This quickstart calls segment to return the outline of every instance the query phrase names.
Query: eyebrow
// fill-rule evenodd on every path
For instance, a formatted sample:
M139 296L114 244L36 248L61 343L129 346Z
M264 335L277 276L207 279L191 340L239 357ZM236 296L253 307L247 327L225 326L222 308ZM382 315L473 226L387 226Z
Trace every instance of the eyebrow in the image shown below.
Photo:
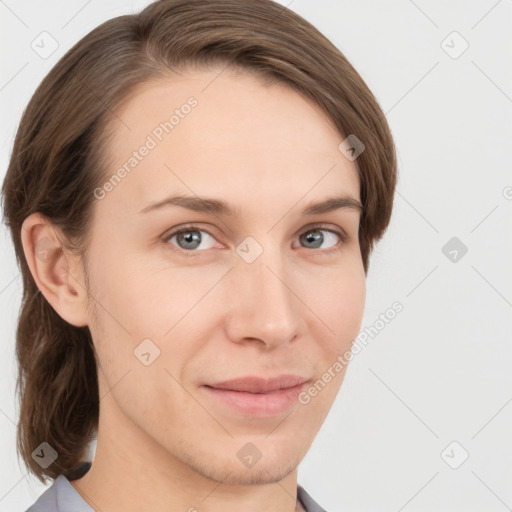
M179 195L170 197L164 199L150 204L141 210L139 214L157 210L165 207L178 206L199 212L203 212L232 217L240 217L240 209L231 207L229 204L222 200L210 198L205 198L190 196ZM326 213L342 209L352 209L363 212L363 205L356 199L349 196L341 196L328 198L324 200L312 202L301 211L302 215L308 216Z

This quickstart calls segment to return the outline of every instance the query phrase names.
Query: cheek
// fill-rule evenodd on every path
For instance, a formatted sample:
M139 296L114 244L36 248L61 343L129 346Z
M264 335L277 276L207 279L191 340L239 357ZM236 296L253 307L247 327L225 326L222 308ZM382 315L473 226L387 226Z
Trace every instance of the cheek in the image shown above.
M205 322L203 312L207 301L200 301L222 276L219 272L210 273L161 266L157 268L149 266L137 256L125 255L112 265L105 254L103 265L96 265L95 271L91 276L91 291L96 300L96 316L90 321L90 328L109 388L113 386L128 373L125 386L129 387L129 382L135 382L134 397L141 393L141 385L150 396L149 389L155 390L174 381L163 368L171 369L176 378L181 379L181 367L198 351L194 341L203 339L194 335L194 328ZM141 361L145 358L151 364L147 366Z
M341 290L338 290L339 296L338 318L342 327L356 336L360 328L364 310L366 298L366 280L364 272L355 272L348 275L341 285Z
M338 393L344 379L349 363L349 357L352 344L360 331L364 311L366 296L366 277L363 270L356 267L352 270L333 273L330 280L324 280L324 290L315 312L321 320L317 318L313 320L315 327L310 329L312 335L316 341L315 371L316 379L303 393L299 401L315 421L318 429L323 422Z
M119 332L121 338L130 338L133 343L140 338L139 342L146 338L159 339L183 316L193 303L198 301L198 293L202 291L202 287L197 285L197 282L184 280L179 269L159 268L151 268L137 255L124 254L111 262L105 253L103 260L94 273L91 288L105 328L113 334Z
M366 278L363 267L354 266L350 268L333 270L328 274L324 274L320 286L310 292L311 304L315 304L313 311L319 318L318 322L324 326L335 341L335 345L344 345L351 342L357 335L360 329L366 300Z
M331 404L342 382L348 366L345 361L355 339L360 331L364 310L366 294L366 280L364 273L354 273L346 274L338 279L332 279L326 289L319 315L323 322L316 322L317 332L312 335L319 341L317 346L318 350L317 355L319 364L315 366L319 377L329 370L332 374L324 376L329 380L326 392L322 391L323 398L318 401L318 406L322 402L326 405ZM327 335L319 334L327 331L324 322L328 326ZM343 363L340 367L340 357Z

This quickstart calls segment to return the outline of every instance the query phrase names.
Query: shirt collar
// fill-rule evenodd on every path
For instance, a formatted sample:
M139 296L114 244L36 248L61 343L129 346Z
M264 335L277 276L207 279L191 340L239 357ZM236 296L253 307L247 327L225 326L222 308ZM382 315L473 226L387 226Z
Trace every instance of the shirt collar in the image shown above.
M51 496L54 497L52 501L56 502L57 508L54 512L95 512L93 508L88 504L71 484L67 477L62 474L57 477L52 486L43 493L34 505L50 503ZM301 485L297 485L297 497L307 512L326 512L306 491ZM32 512L37 512L42 509L35 507ZM83 469L89 470L90 463ZM80 471L80 474L85 474L86 471Z

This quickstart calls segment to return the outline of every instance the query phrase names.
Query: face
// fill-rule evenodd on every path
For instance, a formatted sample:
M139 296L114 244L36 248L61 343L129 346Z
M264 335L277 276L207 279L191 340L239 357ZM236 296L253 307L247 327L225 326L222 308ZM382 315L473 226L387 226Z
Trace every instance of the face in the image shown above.
M88 278L93 299L89 325L99 359L100 397L100 424L115 432L130 433L132 446L144 446L144 454L165 463L180 463L209 478L228 483L261 483L280 480L294 470L306 453L334 401L345 372L335 361L350 348L360 329L365 300L365 277L358 240L360 210L348 207L305 213L307 207L334 197L360 201L357 167L337 149L343 138L318 106L282 84L265 85L250 75L198 70L146 85L118 111L110 147L111 167L102 187L96 191L92 241L88 253ZM207 387L222 381L247 377L273 378L284 375L299 376L307 384L287 390L262 392L222 391ZM161 203L172 196L195 199L196 203L184 199ZM201 205L199 198L215 201ZM218 207L222 201L231 213ZM263 383L254 379L246 385Z

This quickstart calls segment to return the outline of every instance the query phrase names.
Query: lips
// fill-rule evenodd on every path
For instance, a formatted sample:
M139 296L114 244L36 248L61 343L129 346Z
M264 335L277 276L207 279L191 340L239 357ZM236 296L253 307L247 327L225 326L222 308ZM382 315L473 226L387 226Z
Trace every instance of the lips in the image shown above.
M257 376L248 376L210 384L205 385L215 389L254 393L274 393L286 389L293 388L306 382L308 379L298 375L280 375L280 376L269 378L265 378Z
M277 377L269 378L250 376L200 386L205 397L221 414L225 414L228 418L233 418L233 412L243 416L249 416L253 418L269 418L286 413L298 402L298 396L303 389L307 385L308 379L297 375L282 375Z

